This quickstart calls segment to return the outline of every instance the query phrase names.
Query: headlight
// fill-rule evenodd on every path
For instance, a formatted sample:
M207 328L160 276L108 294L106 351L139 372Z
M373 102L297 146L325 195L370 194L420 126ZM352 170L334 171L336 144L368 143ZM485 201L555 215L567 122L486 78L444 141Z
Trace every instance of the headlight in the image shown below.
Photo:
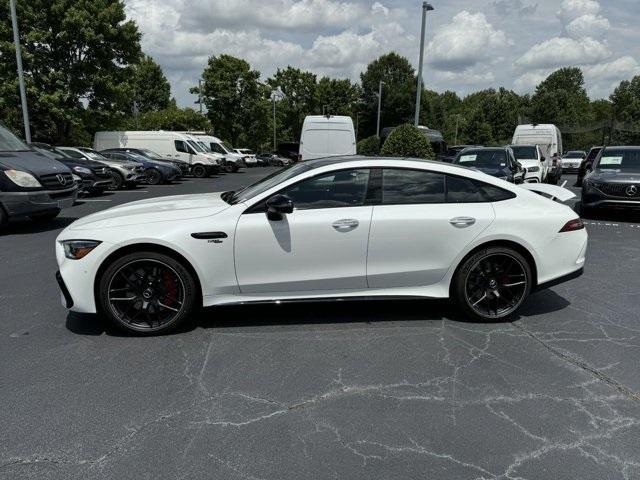
M534 167L529 167L527 168L527 172L536 172L540 171L540 167L536 166L532 166Z
M19 186L23 187L32 188L37 188L42 186L35 177L29 173L17 170L5 170L4 173L12 182Z
M74 168L73 166L73 171L84 174L90 174L92 173L90 169L83 167L79 166L75 166Z
M87 255L101 243L100 241L88 240L66 240L60 242L64 249L66 259L78 260L85 257Z

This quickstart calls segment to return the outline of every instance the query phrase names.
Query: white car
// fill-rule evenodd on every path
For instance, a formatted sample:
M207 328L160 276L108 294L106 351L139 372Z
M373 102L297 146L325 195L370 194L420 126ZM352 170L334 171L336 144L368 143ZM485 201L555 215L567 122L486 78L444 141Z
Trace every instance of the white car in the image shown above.
M294 164L240 191L165 197L132 202L81 218L66 228L55 241L63 303L75 312L102 313L119 327L139 333L165 332L192 318L197 307L246 302L359 297L453 297L469 319L494 321L512 316L533 290L577 276L583 271L588 237L582 222L571 208L528 189L541 190L543 194L565 200L574 196L570 191L553 185L528 185L524 188L464 167L421 160L339 157Z
M512 145L509 147L513 150L516 160L526 169L525 178L525 183L541 183L546 180L548 168L546 163L546 159L543 155L539 147L535 145Z

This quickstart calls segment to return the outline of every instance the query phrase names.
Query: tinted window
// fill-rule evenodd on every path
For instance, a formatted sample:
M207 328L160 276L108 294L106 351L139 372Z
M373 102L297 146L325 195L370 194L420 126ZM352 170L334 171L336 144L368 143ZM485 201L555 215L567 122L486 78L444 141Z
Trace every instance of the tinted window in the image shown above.
M427 171L420 170L400 169L383 169L383 187L382 204L423 204L444 203L444 175Z
M212 152L214 152L222 154L226 154L227 152L223 149L221 145L220 145L216 143L212 142L209 144Z
M185 142L181 140L175 140L174 143L176 151L184 153L189 153L188 149Z
M463 166L469 167L486 168L497 168L506 166L507 161L505 151L503 150L499 151L493 150L470 150L462 153L455 162Z
M359 170L345 170L321 175L301 182L281 192L292 199L296 209L311 209L359 206L364 204L369 178L369 170L364 168Z
M69 157L77 159L85 159L84 155L74 150L63 150Z
M447 203L470 203L493 202L500 201L516 197L513 193L477 180L451 175L447 175L446 178Z
M517 160L537 159L538 158L536 146L511 146L512 149Z

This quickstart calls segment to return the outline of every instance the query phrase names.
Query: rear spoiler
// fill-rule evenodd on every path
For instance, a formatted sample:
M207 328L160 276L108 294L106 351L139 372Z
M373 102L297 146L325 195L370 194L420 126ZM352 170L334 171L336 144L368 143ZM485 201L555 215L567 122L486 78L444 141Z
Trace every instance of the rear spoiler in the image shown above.
M543 195L549 197L553 200L557 200L561 202L564 202L577 196L573 192L563 187L566 183L561 186L539 183L524 183L517 186Z

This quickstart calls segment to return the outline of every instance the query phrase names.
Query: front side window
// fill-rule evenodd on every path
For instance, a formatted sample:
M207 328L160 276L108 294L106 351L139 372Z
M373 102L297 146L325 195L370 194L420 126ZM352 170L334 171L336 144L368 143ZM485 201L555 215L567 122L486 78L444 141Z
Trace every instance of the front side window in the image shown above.
M370 173L369 169L354 169L327 173L298 183L281 192L291 198L296 209L309 209L332 208L362 206L365 202Z
M423 204L444 203L445 199L445 195L444 174L420 170L402 169L383 169L382 204L386 205L399 204Z
M186 142L182 140L175 140L174 143L176 151L183 153L190 153L187 146Z
M211 141L210 146L211 151L217 153L222 154L226 154L227 152L223 149L221 145L217 143L212 142Z

